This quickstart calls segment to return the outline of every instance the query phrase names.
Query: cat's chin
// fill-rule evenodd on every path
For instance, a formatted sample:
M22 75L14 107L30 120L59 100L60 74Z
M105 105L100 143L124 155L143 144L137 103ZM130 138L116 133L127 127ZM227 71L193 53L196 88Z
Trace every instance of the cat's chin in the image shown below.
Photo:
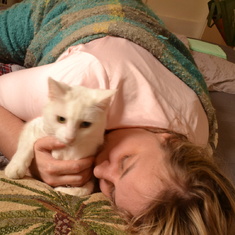
M73 145L75 141L76 140L67 140L63 138L59 137L61 138L59 138L55 136L56 139L60 142L67 146L73 146Z

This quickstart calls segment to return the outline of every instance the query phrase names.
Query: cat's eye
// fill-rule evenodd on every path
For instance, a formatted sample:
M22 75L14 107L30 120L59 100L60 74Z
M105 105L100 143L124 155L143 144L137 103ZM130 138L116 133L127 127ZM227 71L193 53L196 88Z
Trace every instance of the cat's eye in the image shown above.
M80 128L88 128L93 124L90 122L84 122L86 121L82 122L80 125Z
M66 118L65 118L61 116L57 116L57 121L60 123L65 123L66 122Z

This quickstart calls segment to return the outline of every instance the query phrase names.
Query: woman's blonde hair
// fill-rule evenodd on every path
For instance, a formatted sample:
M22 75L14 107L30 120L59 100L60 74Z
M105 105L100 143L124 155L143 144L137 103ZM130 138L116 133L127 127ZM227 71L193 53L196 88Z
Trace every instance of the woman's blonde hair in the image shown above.
M167 140L163 147L168 154L166 158L165 165L170 175L170 179L166 179L165 188L139 216L135 218L131 218L130 227L130 231L140 234L173 235L230 235L232 222L235 217L235 190L233 185L224 175L220 170L208 151L201 147L196 146L188 141L183 136L176 134L172 134Z

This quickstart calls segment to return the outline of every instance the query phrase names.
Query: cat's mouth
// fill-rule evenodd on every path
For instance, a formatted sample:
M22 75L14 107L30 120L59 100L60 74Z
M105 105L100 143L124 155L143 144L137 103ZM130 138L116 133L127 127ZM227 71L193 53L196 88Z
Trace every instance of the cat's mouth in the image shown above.
M64 144L69 147L74 146L75 141L71 142L66 143L66 141Z
M75 142L75 138L66 138L62 140L59 140L67 146L73 146Z

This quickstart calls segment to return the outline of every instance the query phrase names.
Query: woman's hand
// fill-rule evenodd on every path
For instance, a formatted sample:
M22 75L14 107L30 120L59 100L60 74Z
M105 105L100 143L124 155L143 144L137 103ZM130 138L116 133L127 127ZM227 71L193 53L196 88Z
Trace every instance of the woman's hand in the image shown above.
M94 157L88 157L78 160L59 160L52 158L51 151L55 149L60 149L66 146L57 140L53 137L45 137L36 141L34 146L34 150L35 156L33 160L29 169L30 173L33 177L41 180L49 185L53 187L59 186L63 186L68 185L74 187L82 186L92 177Z

